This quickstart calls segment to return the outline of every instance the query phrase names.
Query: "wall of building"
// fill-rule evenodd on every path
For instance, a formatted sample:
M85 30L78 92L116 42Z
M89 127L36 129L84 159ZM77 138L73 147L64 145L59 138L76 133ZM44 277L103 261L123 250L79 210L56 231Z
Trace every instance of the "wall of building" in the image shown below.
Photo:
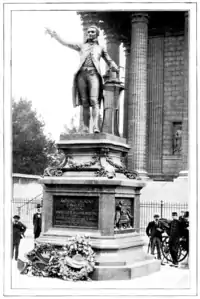
M184 90L184 78L183 74L184 70L184 63L183 59L184 51L184 35L179 35L175 36L166 36L164 40L164 91L163 130L163 173L168 174L178 174L181 169L182 159L181 153L173 154L173 127L177 123L181 123L183 119Z
M41 184L39 182L40 176L33 175L29 175L14 173L16 174L12 174L13 182L13 199L24 200L24 199L29 200L30 200L42 194L43 190L43 188Z
M148 173L155 175L177 175L181 169L182 161L181 153L173 153L173 134L177 125L181 125L183 117L184 84L184 78L183 74L184 70L184 63L183 59L184 51L184 36L182 32L175 35L169 34L149 37L148 52L148 134Z

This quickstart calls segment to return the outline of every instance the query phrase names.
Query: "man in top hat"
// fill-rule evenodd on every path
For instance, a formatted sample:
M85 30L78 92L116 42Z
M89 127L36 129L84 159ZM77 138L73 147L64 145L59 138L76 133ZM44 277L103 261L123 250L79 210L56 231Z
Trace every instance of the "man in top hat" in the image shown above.
M90 107L92 107L92 116L94 125L93 129L94 133L99 133L98 120L99 114L99 110L100 102L103 96L103 82L100 69L100 60L102 57L105 61L113 71L118 72L118 68L116 64L112 60L108 54L105 48L99 45L98 38L100 31L94 24L88 28L87 33L87 40L82 44L74 44L64 41L56 32L46 28L46 33L57 40L61 44L77 51L80 53L80 64L76 73L75 72L73 87L73 103L74 107L81 105L83 106L83 112L84 132L89 133Z
M170 266L178 267L178 255L179 239L181 235L181 223L178 219L178 215L177 212L172 212L172 220L170 224L169 237L169 248L172 260L172 264Z
M16 262L18 260L19 250L20 241L23 236L24 238L24 234L26 230L26 226L21 222L18 220L20 220L20 216L16 215L13 218L13 238L12 255L12 259L14 256L14 251L15 253L15 258Z
M37 204L37 212L33 215L33 219L34 235L34 239L36 239L40 236L42 225L42 221L41 206L40 204Z
M160 215L156 214L154 216L154 221L149 222L149 223L146 229L146 233L149 238L150 236L151 254L154 255L155 248L156 246L157 252L157 259L161 260L161 244L163 229L162 231L161 225L159 222L159 216ZM163 262L162 265L164 265Z

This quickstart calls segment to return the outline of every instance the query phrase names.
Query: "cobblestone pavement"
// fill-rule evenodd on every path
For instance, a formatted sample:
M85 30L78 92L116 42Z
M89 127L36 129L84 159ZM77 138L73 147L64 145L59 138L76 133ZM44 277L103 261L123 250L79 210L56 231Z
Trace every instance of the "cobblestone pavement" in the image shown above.
M161 288L170 289L178 289L176 288L185 289L190 289L189 276L189 270L186 268L175 268L165 265L166 266L161 266L161 270L148 276L139 277L129 281L123 281L123 288L147 289L150 288L163 289ZM46 278L36 277L25 275L20 274L17 268L17 263L14 261L12 261L12 289L23 288L47 289L50 287L53 289L70 287L74 287L77 283L63 281L58 279L52 278ZM28 238L23 239L20 245L20 251L19 258L23 260L24 258L24 254L33 248L33 238L29 236ZM108 288L110 284L110 281L93 281L88 283L84 282L78 282L84 286L89 284L89 288L94 287ZM147 249L145 245L144 250Z

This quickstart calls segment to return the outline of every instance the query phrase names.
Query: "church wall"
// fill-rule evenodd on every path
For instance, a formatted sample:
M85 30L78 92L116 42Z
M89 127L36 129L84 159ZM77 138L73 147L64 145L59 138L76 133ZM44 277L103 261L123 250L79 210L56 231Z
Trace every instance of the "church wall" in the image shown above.
M184 93L184 63L183 59L184 51L184 38L183 34L178 36L166 36L164 40L164 98L163 121L163 174L173 174L178 175L179 171L181 170L182 160L181 152L180 152L174 148L174 140L173 135L177 129L179 129L182 125L183 115Z
M183 116L184 84L184 78L183 74L184 62L183 58L184 50L184 36L180 32L179 35L165 35L149 37L148 52L148 129L148 151L147 155L148 159L147 168L149 175L157 176L161 175L178 175L179 171L181 170L182 160L181 152L174 150L175 142L173 136L176 130L181 128Z

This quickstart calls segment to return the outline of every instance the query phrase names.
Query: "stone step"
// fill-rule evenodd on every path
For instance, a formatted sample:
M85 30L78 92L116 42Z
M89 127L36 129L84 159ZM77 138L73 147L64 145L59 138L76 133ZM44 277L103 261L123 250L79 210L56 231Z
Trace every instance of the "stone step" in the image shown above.
M96 266L91 278L92 278L92 280L128 280L148 275L158 271L160 271L160 261L153 259L146 259L143 261L139 261L134 263L130 265L126 265L120 266L119 265L113 266Z

